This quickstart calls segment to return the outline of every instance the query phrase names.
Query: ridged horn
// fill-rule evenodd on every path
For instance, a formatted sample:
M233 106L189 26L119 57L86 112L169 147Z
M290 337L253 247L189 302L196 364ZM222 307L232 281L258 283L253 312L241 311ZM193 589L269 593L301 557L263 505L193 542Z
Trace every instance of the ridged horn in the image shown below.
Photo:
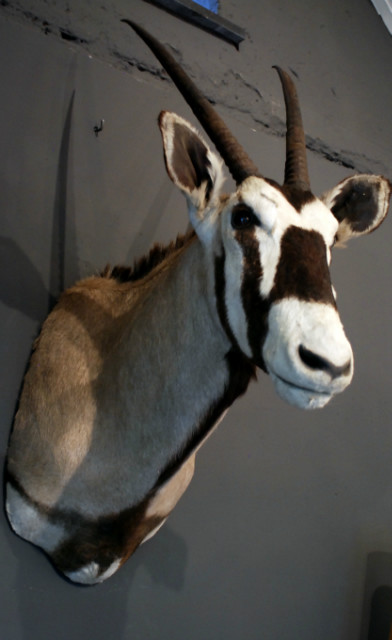
M128 19L121 20L132 27L148 46L157 58L171 78L201 124L220 154L237 185L241 183L249 176L261 176L256 166L225 124L223 120L174 58L160 42L139 25Z
M298 97L294 83L289 75L279 67L275 66L280 78L283 90L286 108L286 156L284 184L297 187L302 190L310 191L310 182L307 163L305 137Z

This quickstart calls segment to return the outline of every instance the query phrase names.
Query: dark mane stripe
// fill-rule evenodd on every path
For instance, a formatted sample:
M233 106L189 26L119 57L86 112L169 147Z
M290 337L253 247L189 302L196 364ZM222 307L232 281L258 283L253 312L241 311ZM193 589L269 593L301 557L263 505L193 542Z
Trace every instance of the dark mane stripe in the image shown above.
M159 244L155 244L147 255L142 257L135 262L133 267L125 266L117 266L111 267L108 264L100 275L104 278L111 278L120 283L130 282L140 280L146 276L167 258L185 246L195 235L194 229L182 235L178 235L176 239L165 246Z

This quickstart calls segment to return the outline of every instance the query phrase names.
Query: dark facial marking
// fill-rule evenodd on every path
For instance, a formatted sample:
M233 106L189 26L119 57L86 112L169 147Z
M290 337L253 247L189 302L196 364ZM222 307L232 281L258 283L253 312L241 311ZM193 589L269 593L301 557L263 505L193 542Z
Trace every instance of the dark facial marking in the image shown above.
M312 230L305 230L298 227L290 226L282 237L281 246L281 254L270 298L272 302L288 297L294 297L302 301L322 302L337 307L333 294L326 254L326 246L321 234Z
M370 184L362 180L355 181L353 180L348 182L337 196L331 209L332 212L339 222L346 220L354 232L364 232L371 224L378 211L377 199L379 190L379 184Z
M255 364L265 371L265 365L262 356L262 349L268 329L268 314L270 307L269 301L263 298L260 293L260 283L263 274L260 259L258 242L254 230L250 229L245 231L237 231L235 236L242 249L244 262L243 277L241 288L241 295L248 326L247 327L247 336Z
M316 200L315 196L309 191L305 191L289 185L284 185L282 188L282 192L290 204L291 204L299 213L305 205L310 203Z

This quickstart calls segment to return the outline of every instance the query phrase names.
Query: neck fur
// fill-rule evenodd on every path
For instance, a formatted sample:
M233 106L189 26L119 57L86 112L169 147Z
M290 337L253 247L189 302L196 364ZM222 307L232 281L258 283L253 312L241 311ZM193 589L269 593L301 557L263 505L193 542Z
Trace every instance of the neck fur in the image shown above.
M217 317L213 283L209 279L201 244L195 237L190 243L163 262L145 278L135 283L119 284L114 281L109 286L121 291L123 307L116 320L116 333L107 349L103 366L94 384L96 408L92 440L87 454L66 488L68 507L73 489L81 482L90 486L95 495L92 501L102 513L107 502L112 512L138 503L176 464L194 448L237 396L245 390L253 371L247 370L239 381L241 355L234 364L231 345ZM103 467L110 469L114 457L119 476L115 484L120 488L114 497L110 480L107 491L102 487L99 508L96 493L96 476ZM116 417L108 411L111 406L116 406Z

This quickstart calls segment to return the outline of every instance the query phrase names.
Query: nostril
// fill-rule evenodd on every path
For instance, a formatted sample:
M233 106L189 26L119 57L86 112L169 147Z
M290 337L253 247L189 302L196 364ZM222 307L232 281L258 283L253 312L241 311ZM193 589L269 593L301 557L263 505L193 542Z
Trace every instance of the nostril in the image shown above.
M336 366L328 360L301 345L300 344L298 351L301 359L306 366L311 369L324 371L329 374L332 378L336 378L340 376L344 376L349 374L351 370L351 359L341 366Z
M312 369L317 370L325 370L329 369L329 362L325 359L313 352L307 349L303 345L299 345L299 354L301 359L305 365Z

